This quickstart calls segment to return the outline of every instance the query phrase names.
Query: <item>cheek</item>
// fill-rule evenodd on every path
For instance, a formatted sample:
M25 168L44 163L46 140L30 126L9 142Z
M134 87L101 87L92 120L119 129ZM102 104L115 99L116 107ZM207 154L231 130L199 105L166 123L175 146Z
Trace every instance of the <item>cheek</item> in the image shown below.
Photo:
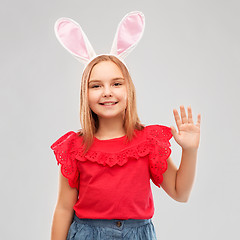
M88 96L88 101L92 103L96 102L97 100L98 102L98 97L97 93L90 93Z
M91 96L88 100L88 103L90 108L94 108L95 102L96 102Z

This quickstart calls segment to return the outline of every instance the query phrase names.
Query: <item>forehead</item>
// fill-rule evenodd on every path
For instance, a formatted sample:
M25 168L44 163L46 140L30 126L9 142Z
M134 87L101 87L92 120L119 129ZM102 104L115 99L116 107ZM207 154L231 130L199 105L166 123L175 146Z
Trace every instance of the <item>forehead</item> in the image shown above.
M120 69L114 62L110 61L102 61L94 66L91 72L90 79L106 79L120 77L124 78L123 77L122 71Z

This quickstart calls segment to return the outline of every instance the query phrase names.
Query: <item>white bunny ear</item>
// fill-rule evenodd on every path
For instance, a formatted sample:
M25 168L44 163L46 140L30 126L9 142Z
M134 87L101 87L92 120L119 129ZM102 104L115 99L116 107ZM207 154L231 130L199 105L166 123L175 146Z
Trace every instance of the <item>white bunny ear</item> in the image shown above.
M123 59L134 49L140 40L143 34L145 26L145 18L142 12L137 11L133 11L125 15L119 24L116 32L111 50L111 54L115 55Z
M91 59L96 56L96 54L88 39L82 29L80 25L73 20L69 18L59 18L56 22L54 27L56 36L59 41L64 48L69 52L79 61L86 65L89 61Z

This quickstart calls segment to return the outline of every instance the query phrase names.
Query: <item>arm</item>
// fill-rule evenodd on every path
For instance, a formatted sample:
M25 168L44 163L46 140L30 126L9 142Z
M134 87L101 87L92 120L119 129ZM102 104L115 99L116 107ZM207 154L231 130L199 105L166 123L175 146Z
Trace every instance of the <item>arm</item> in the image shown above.
M66 240L69 229L72 222L73 217L74 213L73 207L75 204L78 198L78 192L76 188L72 188L69 186L68 179L63 176L59 167L59 189L58 198L55 210L53 217L51 232L51 240Z
M176 192L178 197L186 202L188 200L193 185L196 169L197 154L197 150L191 150L193 151L183 149L182 152L182 156L181 163L176 175Z
M181 163L179 169L177 169L177 168L170 157L167 159L168 163L168 168L166 171L163 175L163 181L161 185L165 192L171 197L175 200L181 202L187 202L189 198L193 184L194 180L196 167L197 153L196 151L191 152L182 150L182 156Z
M176 122L179 130L179 135L173 126L171 127L174 138L178 144L182 147L182 156L180 166L178 170L169 156L168 161L168 168L163 175L163 181L161 185L166 192L170 196L177 201L182 202L187 202L189 198L193 184L196 170L197 152L199 144L200 136L200 113L198 116L198 120L196 125L193 124L191 108L188 108L188 120L183 106L180 106L181 112L182 122L176 110L174 108L174 113Z

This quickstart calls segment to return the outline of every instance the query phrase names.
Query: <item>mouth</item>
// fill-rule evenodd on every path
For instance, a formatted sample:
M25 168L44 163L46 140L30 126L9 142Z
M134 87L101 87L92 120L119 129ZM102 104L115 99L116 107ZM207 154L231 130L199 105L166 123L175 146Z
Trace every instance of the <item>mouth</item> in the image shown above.
M100 105L105 106L115 106L118 102L113 103L115 104L110 103L112 104L107 104L99 103Z

